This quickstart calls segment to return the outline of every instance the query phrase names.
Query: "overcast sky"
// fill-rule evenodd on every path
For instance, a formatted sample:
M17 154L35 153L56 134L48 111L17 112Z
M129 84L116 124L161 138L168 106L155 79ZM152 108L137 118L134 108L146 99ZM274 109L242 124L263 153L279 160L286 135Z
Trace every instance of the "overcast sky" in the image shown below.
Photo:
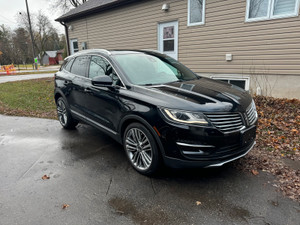
M6 26L10 27L12 30L18 27L17 20L16 16L18 12L22 11L26 11L26 7L25 0L0 0L0 24L4 24ZM33 13L38 13L39 10L42 10L43 13L48 16L51 21L53 25L58 31L60 33L64 33L64 29L62 25L58 22L53 21L63 13L59 12L54 11L56 10L52 10L51 11L49 2L51 2L51 0L28 0L28 4L30 12L30 14Z

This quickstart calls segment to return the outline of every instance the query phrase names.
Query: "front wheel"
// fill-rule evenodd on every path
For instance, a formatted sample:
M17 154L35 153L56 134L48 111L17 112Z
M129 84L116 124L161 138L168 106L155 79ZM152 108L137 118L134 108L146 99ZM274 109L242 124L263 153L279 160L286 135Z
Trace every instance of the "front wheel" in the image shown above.
M65 101L61 96L57 101L56 103L57 107L57 113L60 124L66 129L74 129L78 123L78 122L73 119Z
M147 175L152 175L157 171L160 166L161 162L161 157L156 143L153 136L146 127L139 123L132 123L126 128L123 139L123 144L128 158L130 162L134 168L136 170L142 174Z

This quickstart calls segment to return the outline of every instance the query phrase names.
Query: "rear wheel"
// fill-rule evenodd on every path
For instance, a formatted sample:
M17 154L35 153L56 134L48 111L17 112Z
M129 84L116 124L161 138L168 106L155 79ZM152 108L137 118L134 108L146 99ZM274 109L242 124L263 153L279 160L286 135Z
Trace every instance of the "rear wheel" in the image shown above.
M78 123L79 122L73 119L65 101L61 96L57 101L56 103L57 107L57 112L58 118L60 122L60 124L64 127L62 128L69 129L74 129Z
M161 157L156 143L153 136L146 127L139 123L132 123L126 128L123 139L123 144L128 158L134 169L141 173L141 174L148 175L154 174L158 169L160 165Z

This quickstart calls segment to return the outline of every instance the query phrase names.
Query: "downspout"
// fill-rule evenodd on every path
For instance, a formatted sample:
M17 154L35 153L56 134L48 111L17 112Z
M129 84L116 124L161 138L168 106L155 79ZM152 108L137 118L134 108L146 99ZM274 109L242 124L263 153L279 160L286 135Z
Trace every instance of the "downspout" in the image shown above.
M69 57L70 53L70 45L69 40L68 27L65 22L60 21L60 22L65 28L66 39L67 47L67 54Z

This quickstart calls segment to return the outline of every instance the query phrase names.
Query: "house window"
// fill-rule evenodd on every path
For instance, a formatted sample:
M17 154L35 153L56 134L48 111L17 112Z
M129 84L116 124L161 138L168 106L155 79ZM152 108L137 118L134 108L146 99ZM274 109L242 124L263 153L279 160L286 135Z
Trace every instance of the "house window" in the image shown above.
M209 77L216 80L219 80L230 84L235 85L239 87L248 91L249 89L249 84L250 78L247 76L243 76L243 77L235 75L236 76L228 76L217 75Z
M299 0L247 0L246 21L251 21L264 20L280 18L286 17L297 16L298 14L299 4Z
M191 26L204 24L205 16L205 0L188 0L188 26Z

